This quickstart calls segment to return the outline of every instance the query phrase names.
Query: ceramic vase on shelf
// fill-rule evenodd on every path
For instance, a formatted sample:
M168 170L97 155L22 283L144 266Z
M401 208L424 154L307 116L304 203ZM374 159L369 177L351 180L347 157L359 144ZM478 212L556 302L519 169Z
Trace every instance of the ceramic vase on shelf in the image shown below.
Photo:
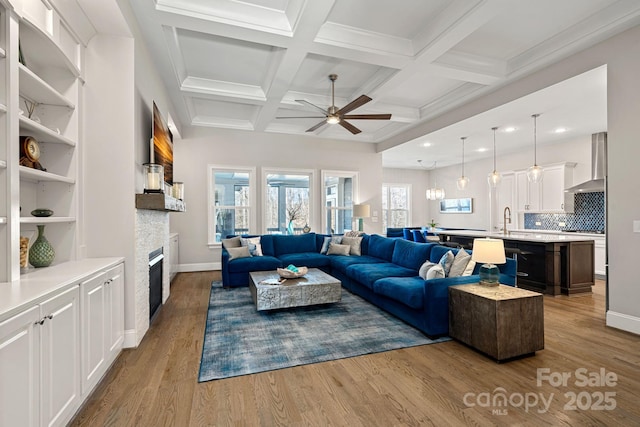
M31 247L29 251L29 263L36 268L47 267L52 263L55 257L55 251L44 235L44 225L37 225L38 235L36 240Z

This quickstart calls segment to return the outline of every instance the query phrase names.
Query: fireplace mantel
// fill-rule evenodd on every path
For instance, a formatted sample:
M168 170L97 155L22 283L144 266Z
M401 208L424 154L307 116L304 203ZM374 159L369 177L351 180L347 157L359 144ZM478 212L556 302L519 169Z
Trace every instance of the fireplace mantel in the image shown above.
M184 201L161 193L144 193L142 194L136 194L136 208L139 209L155 210L171 212L186 212L186 206Z

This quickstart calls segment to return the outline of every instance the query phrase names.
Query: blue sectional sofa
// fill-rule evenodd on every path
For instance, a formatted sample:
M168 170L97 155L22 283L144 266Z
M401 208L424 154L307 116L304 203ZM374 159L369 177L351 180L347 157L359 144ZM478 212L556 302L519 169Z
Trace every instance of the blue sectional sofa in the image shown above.
M248 286L250 271L273 270L291 265L319 268L342 281L342 286L432 337L448 334L448 287L453 285L479 282L478 272L481 265L477 264L471 276L450 277L425 280L419 276L419 269L425 261L438 262L446 252L451 250L455 255L459 250L434 243L420 243L377 235L362 235L361 255L325 255L320 253L326 235L310 233L296 236L274 235L260 235L263 256L230 259L229 252L222 248L222 268L223 286ZM516 260L507 259L507 263L499 266L501 272L500 283L514 286L516 279Z

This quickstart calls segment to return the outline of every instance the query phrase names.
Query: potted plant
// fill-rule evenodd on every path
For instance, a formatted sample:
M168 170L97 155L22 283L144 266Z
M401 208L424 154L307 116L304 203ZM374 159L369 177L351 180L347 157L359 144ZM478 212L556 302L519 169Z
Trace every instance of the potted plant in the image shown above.
M429 227L429 231L435 231L436 227L437 227L438 223L436 223L434 219L431 219L431 220L428 224L430 228Z

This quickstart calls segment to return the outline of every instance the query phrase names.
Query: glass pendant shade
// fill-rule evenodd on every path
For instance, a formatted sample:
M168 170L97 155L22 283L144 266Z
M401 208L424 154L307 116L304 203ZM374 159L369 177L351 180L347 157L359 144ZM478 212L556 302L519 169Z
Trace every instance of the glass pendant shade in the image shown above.
M534 114L531 116L534 120L534 165L528 168L527 173L527 177L529 182L536 183L541 182L543 177L543 168L537 165L537 118L541 114Z
M469 178L463 175L464 176L462 176L458 178L456 183L458 190L463 190L468 186L469 182Z
M445 190L442 188L433 187L426 190L426 198L429 200L441 200L445 198Z
M494 170L493 172L489 174L487 178L488 180L489 185L493 188L497 188L500 184L502 180L502 177L500 173Z

